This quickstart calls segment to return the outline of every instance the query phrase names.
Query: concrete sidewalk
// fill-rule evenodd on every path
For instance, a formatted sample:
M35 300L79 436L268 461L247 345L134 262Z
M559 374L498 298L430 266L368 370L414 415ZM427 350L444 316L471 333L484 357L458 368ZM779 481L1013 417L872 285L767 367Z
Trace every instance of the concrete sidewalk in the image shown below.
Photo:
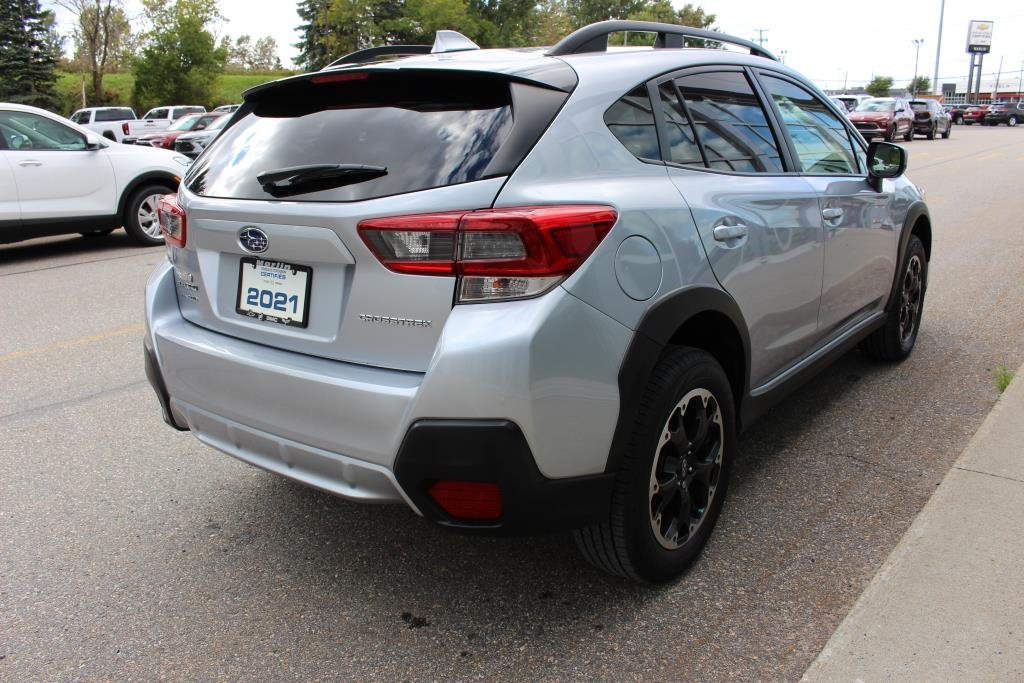
M956 680L1024 680L1024 376L1024 366L934 494L805 675L805 681Z

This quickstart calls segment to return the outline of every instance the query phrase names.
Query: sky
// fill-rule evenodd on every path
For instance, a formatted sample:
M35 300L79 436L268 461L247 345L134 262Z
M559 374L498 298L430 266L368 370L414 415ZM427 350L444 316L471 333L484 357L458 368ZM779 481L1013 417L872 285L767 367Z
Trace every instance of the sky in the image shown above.
M875 75L893 76L898 87L905 86L914 74L915 54L914 39L923 39L917 72L931 77L934 72L941 0L852 1L826 0L696 0L698 4L717 16L715 28L742 38L757 38L756 29L764 29L765 47L777 54L785 53L784 61L826 89L861 86ZM1002 56L1001 88L1017 87L1024 55L1024 5L1017 0L946 0L939 77L940 82L959 82L963 92L970 60L965 51L968 22L973 19L994 21L993 51L984 57L982 90L992 90ZM283 64L289 67L297 52L292 45L299 39L295 28L300 22L292 0L219 0L224 22L218 29L220 35L250 34L255 38L270 35L276 39ZM58 29L70 33L69 15L58 7ZM127 0L129 15L141 15L141 6L137 0ZM54 7L53 0L44 0L44 6ZM673 0L680 7L684 0Z

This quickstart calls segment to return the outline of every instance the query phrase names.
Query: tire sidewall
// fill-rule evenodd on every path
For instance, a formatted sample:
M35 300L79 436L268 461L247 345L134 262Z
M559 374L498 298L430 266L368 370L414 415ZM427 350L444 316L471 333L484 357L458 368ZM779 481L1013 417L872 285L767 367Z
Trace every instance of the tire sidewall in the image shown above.
M911 236L900 272L899 289L894 300L898 301L911 259L915 254L920 258L922 265L921 299L913 333L905 342L899 338L898 310L894 310L894 326L897 343L903 356L909 355L915 346L923 317L924 307L928 282L928 262L923 245L916 236Z
M152 194L170 194L174 192L162 185L156 184L148 184L134 190L125 206L124 223L124 228L127 234L139 243L148 246L157 246L165 243L162 236L154 238L147 234L142 228L138 221L138 211L144 198Z
M700 351L703 362L683 368L677 368L670 379L674 390L664 392L656 399L649 423L642 428L642 434L634 443L642 457L637 457L627 490L628 502L626 506L626 539L631 557L635 558L635 568L642 579L654 583L661 583L678 577L690 566L705 544L714 527L726 497L731 469L736 453L735 411L731 389L724 373L711 356ZM668 550L659 543L651 527L649 508L650 502L649 481L661 432L672 411L685 394L697 388L710 390L722 410L724 450L715 496L705 518L693 536L678 549Z

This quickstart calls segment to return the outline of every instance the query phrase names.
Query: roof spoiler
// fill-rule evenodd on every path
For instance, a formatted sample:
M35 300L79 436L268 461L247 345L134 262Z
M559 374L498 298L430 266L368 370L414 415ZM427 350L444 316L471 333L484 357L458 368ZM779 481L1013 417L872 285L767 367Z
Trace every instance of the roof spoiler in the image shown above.
M367 48L350 53L328 64L325 68L364 63L370 62L386 56L408 56L428 54L435 54L480 49L478 45L464 35L452 30L438 30L435 35L434 45L392 45Z

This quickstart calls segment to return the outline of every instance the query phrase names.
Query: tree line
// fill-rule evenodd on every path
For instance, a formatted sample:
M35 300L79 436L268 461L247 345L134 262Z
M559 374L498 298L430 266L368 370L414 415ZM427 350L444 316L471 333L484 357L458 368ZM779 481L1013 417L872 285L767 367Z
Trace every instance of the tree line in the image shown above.
M306 70L319 69L333 60L352 51L381 44L431 44L438 29L456 29L483 47L531 46L552 45L575 29L594 22L609 19L634 19L679 24L702 28L711 27L716 16L689 2L677 11L668 0L522 0L300 0L297 8L301 21L297 65Z

